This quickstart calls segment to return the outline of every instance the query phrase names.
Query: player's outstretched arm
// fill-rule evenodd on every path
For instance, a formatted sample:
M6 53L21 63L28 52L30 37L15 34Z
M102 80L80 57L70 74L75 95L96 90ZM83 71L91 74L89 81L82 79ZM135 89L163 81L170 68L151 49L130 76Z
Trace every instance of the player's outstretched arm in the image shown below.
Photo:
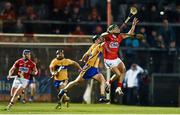
M77 67L79 71L82 71L82 69L80 65L79 66L79 62L78 64L75 60L73 63L73 65Z
M138 22L139 22L138 18L135 17L133 20L131 30L130 28L129 32L124 34L122 32L121 34L123 38L124 39L128 37L132 37L136 34L134 34L135 28Z
M36 66L32 69L34 70L30 73L35 76L38 75L38 70Z
M94 44L92 44L88 50L82 57L82 58L78 61L85 62L89 59L88 58L91 54L92 49L94 48Z
M57 74L57 73L54 68L54 66L50 65L49 68L50 72L52 76L56 76Z
M129 30L128 34L134 34L135 28L138 22L139 22L138 18L135 17L133 20L131 29Z

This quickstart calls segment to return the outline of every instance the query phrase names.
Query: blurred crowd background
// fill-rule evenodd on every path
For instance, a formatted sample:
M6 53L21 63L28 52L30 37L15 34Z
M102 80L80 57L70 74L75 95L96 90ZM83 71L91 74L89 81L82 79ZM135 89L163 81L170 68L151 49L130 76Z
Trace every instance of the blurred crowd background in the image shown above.
M0 25L1 27L1 31L7 33L34 33L57 34L67 34L84 35L99 34L105 31L107 26L106 23L107 14L106 13L106 1L92 0L15 0L0 0L0 17L1 21ZM175 47L179 47L180 43L178 39L179 35L180 9L180 3L176 0L168 1L170 0L119 0L112 0L112 13L113 23L120 25L126 18L129 13L129 7L133 6L137 7L139 12L136 16L140 19L140 23L136 30L136 33L142 33L147 38L141 43L138 41L127 40L124 45L126 46L141 47L156 47L160 48ZM127 26L123 31L124 33L130 28ZM73 39L68 42L74 42Z
M128 15L130 7L133 6L137 7L139 13L135 16L141 21L136 28L136 33L141 33L146 37L141 41L137 39L128 38L124 40L120 47L121 47L119 54L126 66L128 70L133 62L141 66L147 72L142 74L139 78L141 90L138 104L144 99L146 99L142 102L144 105L157 104L163 104L177 106L178 104L178 83L179 78L171 77L172 75L180 72L180 21L180 4L179 0L111 0L112 14L113 23L121 25ZM0 0L0 33L24 33L28 35L33 34L52 34L91 35L100 34L106 31L107 25L107 15L106 0ZM9 69L16 59L20 58L24 48L30 48L33 52L33 59L37 64L39 71L39 75L41 78L50 76L49 69L48 67L51 61L55 56L55 51L59 48L65 48L65 57L78 61L89 46L32 46L28 45L16 46L2 45L0 48L0 75L1 75L0 79L4 79ZM43 42L48 42L49 38L40 38L28 36L22 37L9 37L0 36L0 42L34 42L38 43ZM152 73L165 73L166 75L154 82L161 85L156 85L152 88L156 89L154 95L150 90L150 86L152 79ZM90 41L79 38L68 38L66 42L71 43L84 42L88 42ZM82 99L83 89L79 94L72 97L73 102L78 102ZM126 32L130 29L132 20L131 20L121 32ZM70 71L70 76L70 80L74 79L77 76L77 72ZM103 70L103 63L100 67L106 76L106 71ZM61 38L54 42L63 42ZM114 98L113 102L117 102L119 98ZM83 86L79 86L80 88L85 89L85 83ZM2 86L0 91L4 91ZM172 93L167 95L167 91ZM72 94L78 91L76 89ZM97 95L95 92L91 95ZM56 93L52 93L55 97ZM126 103L126 99L124 99L124 103ZM7 87L5 90L9 91ZM97 99L97 96L93 97ZM97 87L95 90L98 91Z

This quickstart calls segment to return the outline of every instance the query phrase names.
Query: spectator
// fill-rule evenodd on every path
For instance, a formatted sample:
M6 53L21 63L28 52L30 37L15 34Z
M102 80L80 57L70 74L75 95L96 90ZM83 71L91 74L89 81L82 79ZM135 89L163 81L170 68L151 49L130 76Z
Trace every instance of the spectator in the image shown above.
M18 33L24 33L24 26L21 19L19 18L16 23L15 28L15 32Z
M178 53L177 54L178 51L176 49L176 43L175 42L171 42L168 51L169 49L167 57L168 60L176 60L177 55ZM176 63L175 65L176 62L174 61L166 61L166 66L167 64L166 68L166 72L171 73L175 72L174 69L175 71L175 67Z
M148 16L147 12L147 8L144 4L141 8L140 6L141 9L140 10L141 13L137 14L140 16L138 16L140 21L143 22L147 22L149 16Z
M157 38L158 40L157 36L158 38L157 33L155 30L152 30L150 36L148 38L148 43L149 43L151 47L158 47L157 44Z
M180 23L180 4L176 6L176 10L175 15L176 13L176 18L175 18L177 23Z
M122 22L124 21L126 17L127 5L128 4L120 4L118 9L119 9L118 19L120 23L124 23Z
M79 22L83 19L82 18L80 11L80 8L78 6L74 6L73 9L71 16L72 21L75 22Z
M77 25L73 33L72 31L73 36L74 35L84 35L84 33L79 25L78 26ZM68 42L73 43L71 42L76 42L81 41L81 38L76 38L72 37L74 38L68 38Z
M98 35L100 35L103 31L102 27L99 25L98 25L94 28L96 29L92 29L94 30L93 33L93 34Z
M1 13L1 15L2 19L6 20L11 21L16 19L16 15L12 5L10 2L6 2L5 4L5 8L4 9Z
M38 18L35 12L33 7L31 6L29 6L26 8L26 12L25 19L28 20L32 21L37 19ZM30 23L26 23L25 26L25 33L32 34L34 33L34 28L32 24Z
M147 42L147 35L145 27L141 27L143 28L140 28L140 32L138 32L144 36L144 40L143 38L140 43L140 47L145 47L145 48L149 47L149 44Z
M101 17L99 13L98 14L98 10L94 7L93 9L92 7L92 10L89 16L88 17L88 21L97 22L101 21Z
M159 13L156 6L154 5L152 5L151 8L150 12L148 13L151 14L148 19L149 22L159 22Z
M139 96L140 105L149 105L149 97L148 99L149 95L149 86L151 81L150 76L148 72L148 70L144 69L144 71L142 75L141 76L140 81Z
M165 47L164 40L162 36L160 35L159 35L156 42L157 42L157 47L160 48L164 49Z
M71 21L71 16L70 18L71 15L70 14L72 10L73 5L72 7L72 1L68 1L65 7L62 11L61 15L60 16L60 20L65 21Z
M60 20L60 14L59 9L55 8L54 8L52 12L52 16L51 19L54 20Z
M163 37L165 45L165 47L168 47L166 48L170 47L171 42L175 42L176 37L175 34L175 33L172 27L170 27L167 19L164 19L163 21L163 25L159 30L159 35L161 35Z
M79 25L77 26L76 27L74 32L71 33L74 35L84 35L84 33Z
M126 73L124 81L124 87L127 87L127 104L134 105L138 104L139 102L138 103L139 99L138 101L139 96L138 91L139 85L138 74L143 73L144 71L140 66L134 63L134 64L131 65L131 67Z
M5 8L4 9L1 13L1 17L4 21L3 26L3 32L5 32L9 33L13 32L14 26L15 23L13 22L16 18L16 15L12 5L10 2L6 2L5 4Z

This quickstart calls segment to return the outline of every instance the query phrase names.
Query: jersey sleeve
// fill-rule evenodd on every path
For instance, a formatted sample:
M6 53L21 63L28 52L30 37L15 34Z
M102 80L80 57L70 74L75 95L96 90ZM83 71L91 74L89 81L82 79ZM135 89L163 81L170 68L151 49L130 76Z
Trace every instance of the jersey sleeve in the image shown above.
M70 59L65 59L65 64L66 66L74 64L74 61Z
M50 64L50 67L55 67L56 63L56 61L57 60L53 59Z
M14 64L13 66L14 68L18 68L19 66L19 60L17 60Z
M118 42L121 42L123 38L122 35L119 34L118 37Z
M32 65L33 69L36 67L36 63L33 62Z
M98 45L98 50L99 52L103 52L104 42Z
M91 55L90 54L93 49L95 45L96 44L92 44L91 46L85 54Z

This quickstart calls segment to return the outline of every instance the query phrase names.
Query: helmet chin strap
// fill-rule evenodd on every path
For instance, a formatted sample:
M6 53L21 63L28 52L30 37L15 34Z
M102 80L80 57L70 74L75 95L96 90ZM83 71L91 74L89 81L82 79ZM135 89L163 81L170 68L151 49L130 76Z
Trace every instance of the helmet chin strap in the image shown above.
M28 59L28 58L25 54L24 61L27 61Z

